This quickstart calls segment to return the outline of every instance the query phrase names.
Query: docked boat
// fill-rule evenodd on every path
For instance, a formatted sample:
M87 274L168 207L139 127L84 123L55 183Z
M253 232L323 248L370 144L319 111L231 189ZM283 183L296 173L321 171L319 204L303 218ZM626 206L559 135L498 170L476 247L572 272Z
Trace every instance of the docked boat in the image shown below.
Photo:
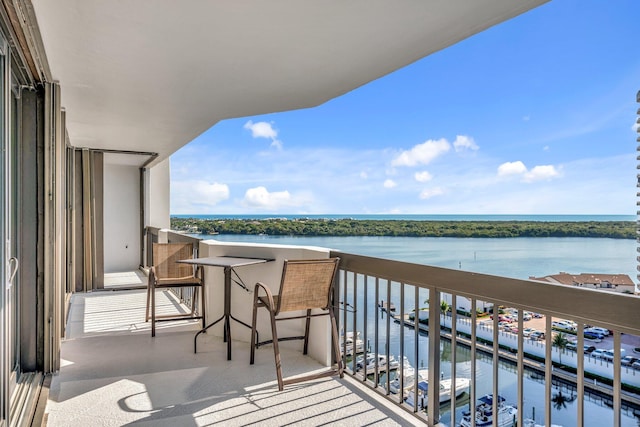
M405 364L403 376L403 382L404 390L407 391L413 386L415 379L415 370L413 367L407 368ZM400 375L397 375L390 383L390 392L395 394L399 393L400 387ZM428 369L418 369L418 381L426 381L428 374Z
M439 402L443 403L451 400L452 396L458 397L468 390L471 381L467 378L456 378L455 387L451 387L453 383L451 379L446 379L440 380L439 395ZM419 408L423 409L427 407L428 382L424 380L418 382L418 404ZM414 404L414 392L412 388L405 399L405 402L412 407Z
M390 355L388 361L386 355L378 354L379 355L371 354L367 354L366 359L363 356L359 356L356 360L356 371L361 371L366 369L367 374L375 372L377 363L378 372L385 372L391 370L395 370L399 368L399 363L392 354Z
M539 424L534 421L536 420L528 419L524 419L523 422L523 427L545 427L545 424ZM552 424L549 426L554 427L563 427L560 425L556 424Z
M378 305L383 311L392 312L393 312L397 309L396 308L393 302L385 302L382 299Z
M347 339L351 339L355 338L357 339L361 339L360 331L357 331L355 334L353 331L350 331L346 332L346 337ZM340 338L341 342L345 337L345 334L343 329L341 329L340 332Z
M494 416L493 411L493 394L487 394L479 399L476 405L475 422L475 427L490 427L494 426L494 418L498 420L496 424L499 427L512 427L517 417L517 407L505 403L505 398L499 395L498 398L498 413ZM460 427L472 427L472 414L468 411L464 411Z
M340 344L340 350L342 353L345 349L346 344L346 349L345 356L354 356L354 348L355 350L355 354L359 354L364 352L364 341L358 338L353 339L353 335L351 332L351 336L347 335L347 338L344 340L341 339Z

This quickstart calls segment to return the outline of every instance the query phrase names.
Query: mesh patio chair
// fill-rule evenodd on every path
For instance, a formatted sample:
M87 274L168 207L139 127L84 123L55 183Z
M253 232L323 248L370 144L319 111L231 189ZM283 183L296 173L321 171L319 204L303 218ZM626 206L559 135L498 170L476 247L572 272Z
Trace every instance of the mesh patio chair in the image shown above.
M205 310L204 277L203 268L187 264L180 264L175 261L193 258L194 252L193 243L153 243L153 265L150 270L148 280L146 314L145 322L151 320L151 333L154 338L157 321L172 321L190 319L201 319L203 329L205 325ZM183 314L174 314L156 315L156 290L170 288L193 288L193 293L191 299L191 312ZM196 312L198 300L200 300L201 310Z
M275 363L279 391L283 390L285 384L291 384L332 375L339 375L343 378L343 369L339 346L337 326L331 301L335 276L338 268L339 258L304 260L285 260L278 295L273 295L269 288L263 283L259 282L255 285L252 324L250 364L254 364L256 347L265 344L273 343ZM338 368L315 374L283 380L278 342L287 340L300 339L304 340L303 354L307 354L309 338L310 321L311 317L330 315L332 341ZM306 318L305 336L278 338L276 321L296 319ZM269 310L272 335L272 340L257 342L257 310L260 306ZM306 314L276 318L280 313L306 311ZM313 309L320 309L325 312L312 314Z

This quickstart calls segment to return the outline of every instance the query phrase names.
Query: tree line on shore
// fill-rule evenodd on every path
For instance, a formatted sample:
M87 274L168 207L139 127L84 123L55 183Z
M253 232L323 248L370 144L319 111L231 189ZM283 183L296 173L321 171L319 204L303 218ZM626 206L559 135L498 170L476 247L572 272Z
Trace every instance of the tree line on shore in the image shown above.
M204 219L171 217L171 226L173 230L195 234L274 235L319 236L380 236L403 237L445 237L478 238L543 237L575 237L636 239L636 222L630 221L543 222L537 221L438 221L329 219L309 219L305 218L291 219Z

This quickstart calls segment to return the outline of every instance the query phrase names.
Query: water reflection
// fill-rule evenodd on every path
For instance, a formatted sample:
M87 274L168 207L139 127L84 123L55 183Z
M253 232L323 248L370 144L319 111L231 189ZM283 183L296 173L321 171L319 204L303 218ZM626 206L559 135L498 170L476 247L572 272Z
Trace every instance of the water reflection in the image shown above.
M576 398L577 397L572 395L570 396L566 396L568 395L562 393L562 390L558 390L558 392L553 394L552 400L553 404L553 407L557 410L566 409L567 405L567 403L573 402Z

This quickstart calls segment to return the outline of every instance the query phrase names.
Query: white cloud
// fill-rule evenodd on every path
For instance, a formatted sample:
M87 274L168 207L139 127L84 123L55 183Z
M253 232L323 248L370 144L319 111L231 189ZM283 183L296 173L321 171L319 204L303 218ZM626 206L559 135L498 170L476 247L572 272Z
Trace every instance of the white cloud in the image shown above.
M215 182L211 183L202 180L188 181L172 181L170 189L172 213L211 213L218 204L223 201L229 199L230 193L228 185Z
M434 187L436 188L425 189L420 193L419 198L424 200L437 196L444 194L444 190L443 189L439 187Z
M464 150L474 150L474 151L479 149L479 147L472 138L467 136L461 135L457 135L456 139L453 143L454 148L457 153Z
M631 128L634 132L638 132L638 131L640 127L640 123L637 122L633 124Z
M383 184L385 188L393 188L397 186L397 183L394 181L390 179L388 179L384 181L384 184Z
M499 176L504 176L519 175L522 177L522 181L527 183L544 180L548 180L562 176L561 173L554 165L543 165L535 166L529 171L522 161L516 161L514 162L507 162L500 165L497 172Z
M506 162L502 164L498 167L498 176L505 176L519 174L523 174L527 172L527 169L523 162L519 161L513 162Z
M267 138L272 139L277 138L278 132L274 129L270 123L264 122L260 122L254 123L250 120L244 124L244 128L250 130L252 133L252 137L257 138Z
M392 162L392 166L415 166L421 164L427 165L436 158L450 150L450 143L445 139L443 138L438 140L428 140L421 144L416 145L411 149L400 153Z
M428 171L423 171L421 172L416 172L414 175L415 180L418 182L426 182L430 181L433 177Z
M277 138L278 134L277 130L273 128L272 124L264 121L255 123L250 120L244 124L244 128L251 131L253 138L262 138L271 139L271 147L278 149L282 149L282 142Z
M245 205L253 208L264 209L277 210L281 208L295 205L295 202L288 191L270 192L263 186L258 186L260 187L251 188L246 191L243 201Z
M541 166L536 166L524 175L524 182L530 182L544 180L548 180L561 176L560 172L552 165L539 165Z

